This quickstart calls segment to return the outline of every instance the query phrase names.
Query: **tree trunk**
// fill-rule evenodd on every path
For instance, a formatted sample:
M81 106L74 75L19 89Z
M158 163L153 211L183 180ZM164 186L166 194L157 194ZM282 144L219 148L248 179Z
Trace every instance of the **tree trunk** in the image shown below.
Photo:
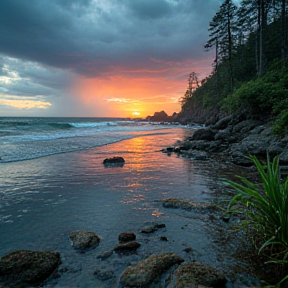
M231 32L231 21L230 23L231 16L229 11L228 13L228 63L229 67L230 85L230 92L232 92L234 88L234 79L232 63L232 50L233 44Z
M259 63L260 59L260 30L261 22L260 18L261 10L260 6L261 8L260 2L261 4L261 0L258 0L257 3L257 11L258 9L257 18L257 29L255 37L255 50L256 64L256 68L257 74L259 77L259 73L260 65Z
M286 21L287 23L286 16L286 1L288 0L282 0L281 11L281 55L283 68L285 69L287 56L287 28Z
M265 2L264 0L260 0L260 24L259 47L259 65L258 76L260 77L263 75L265 67L264 68L265 50L265 30L267 22L266 12L265 9Z

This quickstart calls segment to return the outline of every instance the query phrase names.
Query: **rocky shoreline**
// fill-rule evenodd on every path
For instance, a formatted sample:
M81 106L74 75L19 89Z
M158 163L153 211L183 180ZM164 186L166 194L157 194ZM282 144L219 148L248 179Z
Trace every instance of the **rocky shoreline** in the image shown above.
M172 252L153 254L142 260L133 263L124 269L119 279L113 270L99 266L93 273L96 278L111 287L130 287L157 288L164 287L168 288L211 287L217 288L238 287L248 287L247 283L252 283L254 287L260 285L256 278L239 277L238 273L244 273L237 266L218 269L206 263L202 263L196 260L186 261L180 256ZM61 259L60 253L51 251L26 251L20 250L4 255L0 261L0 287L11 288L37 287L48 284L52 280L59 278L65 273L70 273L69 268L65 268L65 260ZM243 245L241 234L228 231L237 225L237 219L230 219L221 208L214 204L198 203L176 198L167 198L160 201L165 209L182 209L189 212L192 216L200 219L213 227L218 227L219 235L213 240L219 248L225 250L219 253L225 254L228 247L232 248L231 243L239 242L237 246ZM137 239L139 235L157 234L158 241L171 241L164 236L160 236L162 232L168 229L164 223L153 223L136 232L130 231L121 232L118 236L118 244L110 251L98 254L97 258L102 264L109 258L115 257L115 253L124 257L135 254L140 246L145 246L145 241L140 244ZM69 235L71 247L77 253L83 254L92 250L96 250L101 243L101 237L94 232L88 231L73 231ZM258 263L251 263L251 252L249 249L249 256L246 260L250 266L250 274ZM188 247L183 250L186 254L194 253L193 247Z
M252 162L247 158L250 154L265 160L267 157L267 152L271 158L279 154L280 159L280 163L283 173L288 173L288 135L280 139L272 131L272 123L248 118L241 116L235 116L231 115L223 118L213 124L195 131L194 135L185 141L176 143L175 146L164 149L163 152L169 153L174 152L193 159L200 160L205 160L211 157L220 157L224 161L246 167L252 166Z

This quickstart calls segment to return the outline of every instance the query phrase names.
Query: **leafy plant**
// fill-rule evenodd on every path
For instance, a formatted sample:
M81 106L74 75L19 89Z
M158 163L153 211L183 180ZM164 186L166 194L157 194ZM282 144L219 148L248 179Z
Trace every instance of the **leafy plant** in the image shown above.
M283 137L287 131L288 127L288 110L283 110L276 118L273 127L273 132L277 135L281 137Z
M241 184L231 181L227 181L235 190L239 192L230 202L227 210L231 212L244 213L246 216L245 226L246 225L255 229L257 233L262 233L264 242L260 248L259 253L269 249L270 257L269 263L270 262L286 265L288 264L288 177L282 182L279 171L279 158L277 155L271 164L268 154L267 157L267 165L262 165L258 159L254 156L250 155L249 157L255 165L261 179L261 184L256 184L251 182L244 177L238 176L242 183ZM280 283L288 279L288 273L280 282Z

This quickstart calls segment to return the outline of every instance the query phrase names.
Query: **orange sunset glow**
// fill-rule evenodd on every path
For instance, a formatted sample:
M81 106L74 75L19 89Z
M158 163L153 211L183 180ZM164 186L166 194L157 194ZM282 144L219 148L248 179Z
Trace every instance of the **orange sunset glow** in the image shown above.
M179 112L180 108L178 101L183 84L182 82L176 82L168 83L165 81L156 81L152 78L134 79L129 79L128 77L116 76L111 79L79 79L76 88L77 94L81 97L81 101L87 105L91 106L100 107L106 111L105 115L112 117L145 117L152 114L156 111L165 109L166 113L171 114L174 112Z
M92 78L78 77L73 84L72 89L73 93L76 94L82 104L91 109L95 108L95 112L97 109L97 115L112 117L119 117L144 118L157 112L164 110L169 116L176 112L178 113L181 109L179 102L180 97L182 97L187 88L187 79L192 67L201 73L201 77L206 77L210 68L211 59L207 58L198 63L186 61L185 63L165 63L165 71L160 73L151 71L137 75L138 70L134 73L128 72L120 73L116 75L99 78ZM179 74L179 78L174 76Z

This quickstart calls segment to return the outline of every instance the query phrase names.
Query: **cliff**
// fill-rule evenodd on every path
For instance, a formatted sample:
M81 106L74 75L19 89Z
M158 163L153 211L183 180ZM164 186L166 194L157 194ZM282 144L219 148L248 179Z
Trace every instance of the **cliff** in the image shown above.
M175 120L183 124L193 123L209 125L214 124L220 119L226 116L228 116L219 110L218 106L211 109L204 108L197 104L198 103L193 103L190 107L186 109L182 109L180 113L177 116Z

